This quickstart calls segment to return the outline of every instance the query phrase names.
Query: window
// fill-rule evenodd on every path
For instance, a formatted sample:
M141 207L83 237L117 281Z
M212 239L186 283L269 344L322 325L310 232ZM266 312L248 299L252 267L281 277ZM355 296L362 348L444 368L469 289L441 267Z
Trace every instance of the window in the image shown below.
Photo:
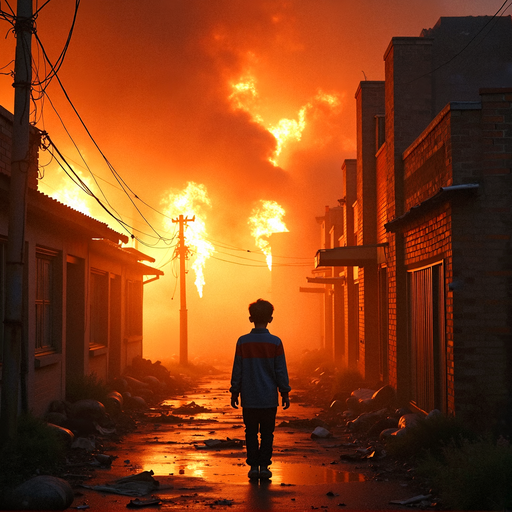
M108 342L108 316L109 308L108 295L109 275L105 272L92 269L90 275L90 347L107 346Z
M36 326L35 347L36 352L54 351L56 347L55 330L54 326L55 306L55 259L56 253L49 250L38 249L36 255L36 286L35 309Z
M442 263L409 272L409 331L411 362L411 380L412 400L421 409L427 412L435 408L442 410L446 407L445 401L446 385L445 387L446 372L445 353L444 276Z
M127 294L126 293L127 298L126 305L127 309L126 313L127 329L127 336L142 336L142 328L143 310L142 306L143 302L142 297L143 296L142 289L142 281L132 281L130 280L126 282Z

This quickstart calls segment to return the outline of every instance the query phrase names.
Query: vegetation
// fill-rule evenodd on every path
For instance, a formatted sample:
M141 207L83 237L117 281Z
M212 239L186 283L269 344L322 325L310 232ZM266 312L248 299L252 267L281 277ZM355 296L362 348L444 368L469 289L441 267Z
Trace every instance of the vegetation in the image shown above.
M95 373L87 375L77 375L67 380L66 385L66 399L72 403L84 399L93 399L98 401L104 403L106 396L108 395L109 389Z
M438 492L444 506L457 510L510 510L512 506L512 448L508 442L493 442L489 440L482 440L474 441L464 440L461 445L451 444L443 447L441 458L428 454L418 467L418 472L428 477L434 488Z
M444 448L449 445L456 447L462 446L465 440L474 440L476 436L461 421L456 418L440 414L437 416L426 418L420 418L416 425L407 428L403 435L390 438L387 448L390 454L399 458L412 458L421 459L428 455L442 461L443 453Z
M390 454L398 458L415 459L417 466L417 473L428 480L442 501L444 507L456 510L503 510L512 508L512 448L509 442L502 439L497 442L479 437L461 421L455 418L440 415L435 417L420 419L416 425L408 428L403 435L391 439L387 447Z
M47 426L46 422L28 414L20 416L18 423L17 435L15 443L4 447L0 455L2 463L0 467L0 489L7 490L38 474L52 474L64 459L65 453L65 447L55 431Z

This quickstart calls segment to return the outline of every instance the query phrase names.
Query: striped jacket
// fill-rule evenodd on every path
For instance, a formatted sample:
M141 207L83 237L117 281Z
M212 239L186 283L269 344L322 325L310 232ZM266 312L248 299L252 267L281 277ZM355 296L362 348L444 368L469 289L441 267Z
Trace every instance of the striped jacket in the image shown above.
M271 334L268 329L258 329L254 328L250 333L240 337L237 342L231 380L230 394L237 396L241 394L241 407L246 408L269 408L278 406L278 393L288 393L290 389L284 349L280 338Z

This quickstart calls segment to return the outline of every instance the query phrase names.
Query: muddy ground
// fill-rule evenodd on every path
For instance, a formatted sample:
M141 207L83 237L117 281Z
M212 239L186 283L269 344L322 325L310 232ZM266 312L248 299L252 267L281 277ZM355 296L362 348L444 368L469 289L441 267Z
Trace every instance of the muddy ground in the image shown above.
M405 510L406 506L395 503L426 493L410 468L367 450L365 442L348 433L343 425L328 426L332 436L325 438L311 438L322 410L312 398L311 390L294 389L291 394L292 405L286 412L279 408L275 436L271 481L249 481L245 461L244 432L240 410L230 408L229 381L230 377L228 369L196 379L193 390L161 400L148 410L130 414L135 428L126 428L126 435L103 435L98 450L112 458L111 466L102 467L80 462L68 466L63 475L73 486L76 495L72 507L80 510L123 510L128 507L182 510L188 509L251 510ZM139 495L114 494L111 483L134 475L146 483L124 483L125 491L139 491Z

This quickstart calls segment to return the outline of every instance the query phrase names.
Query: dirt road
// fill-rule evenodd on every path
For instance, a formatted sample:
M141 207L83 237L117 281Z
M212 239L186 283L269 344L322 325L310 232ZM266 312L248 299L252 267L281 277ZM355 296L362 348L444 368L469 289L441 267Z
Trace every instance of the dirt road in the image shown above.
M93 487L146 471L152 471L160 486L147 495L139 497L114 494L101 490L78 488L73 508L92 510L124 510L131 501L136 503L156 496L159 505L151 505L162 510L172 509L176 510L212 508L222 510L303 510L320 509L373 510L406 509L389 501L408 499L416 494L410 481L393 478L374 479L366 463L345 462L340 459L341 448L348 440L342 432L333 431L334 437L323 439L311 439L312 428L294 428L280 426L276 427L271 481L248 481L244 447L236 441L245 439L240 410L233 410L229 404L229 373L200 379L196 390L178 398L167 400L150 414L154 417L139 424L137 430L125 437L121 443L105 443L105 453L116 457L110 469L97 469L92 479L85 482L88 486ZM291 392L292 406L286 412L279 408L277 423L314 418L319 409L298 404ZM185 410L179 415L170 413L184 406Z

